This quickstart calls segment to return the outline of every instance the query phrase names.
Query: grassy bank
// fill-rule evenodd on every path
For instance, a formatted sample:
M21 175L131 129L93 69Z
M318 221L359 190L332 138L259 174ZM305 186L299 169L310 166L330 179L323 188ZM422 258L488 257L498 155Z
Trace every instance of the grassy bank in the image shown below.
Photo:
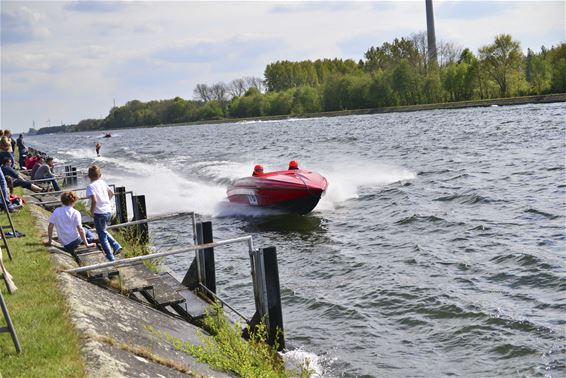
M23 209L13 215L13 220L18 231L26 233L25 237L7 239L14 260L10 261L3 250L4 263L13 277L18 289L14 294L8 294L3 280L0 280L0 286L22 347L22 354L16 353L11 337L8 333L0 334L0 373L5 377L85 377L85 366L80 353L80 339L70 321L68 307L58 287L58 282L46 249L43 245L40 230L36 228L35 219L31 214L27 205ZM0 221L3 226L9 224L6 216L1 214ZM0 327L5 325L4 319L0 316Z

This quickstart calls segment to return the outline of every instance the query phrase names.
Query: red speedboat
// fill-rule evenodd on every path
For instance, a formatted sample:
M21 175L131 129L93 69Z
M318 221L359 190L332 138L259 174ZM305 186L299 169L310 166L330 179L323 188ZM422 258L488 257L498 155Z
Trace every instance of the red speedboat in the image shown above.
M271 172L255 176L237 179L227 190L227 195L230 202L249 205L276 209L299 214L306 214L313 210L326 190L328 185L326 178L317 173L310 171L297 169Z

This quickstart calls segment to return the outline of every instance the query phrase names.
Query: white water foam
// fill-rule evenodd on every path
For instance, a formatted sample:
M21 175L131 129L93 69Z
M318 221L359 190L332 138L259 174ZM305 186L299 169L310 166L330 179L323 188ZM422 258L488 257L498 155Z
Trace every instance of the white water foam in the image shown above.
M226 179L233 180L251 175L253 171L254 167L257 163L250 160L246 162L222 161L205 161L192 164L192 167L196 169L201 175L212 177L219 179ZM276 169L267 164L262 164L266 173Z
M329 186L316 209L322 211L334 209L346 200L358 198L361 187L368 186L376 187L385 185L404 180L416 179L416 174L405 168L381 163L365 163L361 164L358 162L354 164L345 164L335 165L326 170L321 170L320 173L328 179Z
M149 216L153 215L176 212L194 211L198 213L210 215L214 214L216 205L225 198L225 188L217 185L191 180L180 175L171 169L158 163L143 163L129 160L106 157L101 157L97 159L103 169L104 179L108 182L117 182L138 194L146 194L146 203ZM135 176L112 175L112 171L105 173L104 164L110 164L127 169L129 172L133 172Z
M321 358L315 354L310 352L305 351L301 348L289 351L282 354L283 359L287 368L294 371L300 371L302 367L306 367L312 374L309 376L315 378L323 377L323 369L321 365Z
M179 174L171 168L160 163L146 163L129 159L125 159L103 156L96 159L96 163L102 167L105 180L110 183L117 182L136 193L145 194L149 215L186 211L195 211L201 214L222 217L238 216L259 217L279 214L275 211L229 203L226 197L226 187L231 180L250 175L255 162L207 161L193 163L189 170L204 180L190 179ZM328 179L329 187L315 211L330 211L340 206L344 201L358 197L360 188L366 186L380 186L403 180L410 180L416 177L415 173L400 167L378 163L370 164L338 164L319 172ZM83 148L67 152L72 156L81 157L91 154L90 150ZM117 172L113 174L112 169L105 170L105 165L122 168L135 174L126 176ZM266 171L270 171L272 167L264 165Z
M57 151L57 154L68 155L74 158L80 159L89 158L96 158L96 153L94 144L92 148L80 148L62 151Z

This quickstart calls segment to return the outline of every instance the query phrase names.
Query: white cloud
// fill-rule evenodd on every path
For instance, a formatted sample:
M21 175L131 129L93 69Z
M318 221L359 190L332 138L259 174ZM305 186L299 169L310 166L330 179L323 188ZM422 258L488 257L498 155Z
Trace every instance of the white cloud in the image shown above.
M9 9L3 8L0 14L1 20L1 39L2 45L6 44L27 42L32 40L49 38L50 33L49 29L41 23L43 18L40 13L34 11L25 6L21 6L14 9Z

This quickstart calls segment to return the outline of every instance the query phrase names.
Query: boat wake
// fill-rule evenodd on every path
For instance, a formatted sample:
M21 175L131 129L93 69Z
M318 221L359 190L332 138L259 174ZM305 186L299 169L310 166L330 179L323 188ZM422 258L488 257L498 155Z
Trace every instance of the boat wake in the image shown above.
M203 181L191 179L160 163L144 163L130 159L122 159L110 157L101 157L96 160L103 169L103 178L109 183L119 182L123 186L137 194L145 194L148 214L153 215L175 212L194 211L200 214L213 215L218 203L225 199L225 187Z
M335 166L327 170L321 169L320 172L328 179L329 185L325 195L321 200L315 211L333 210L341 206L347 200L359 198L360 192L362 188L372 188L375 190L380 187L400 181L416 179L416 174L408 169L392 165L388 165L379 163L368 163L358 164L351 164Z

